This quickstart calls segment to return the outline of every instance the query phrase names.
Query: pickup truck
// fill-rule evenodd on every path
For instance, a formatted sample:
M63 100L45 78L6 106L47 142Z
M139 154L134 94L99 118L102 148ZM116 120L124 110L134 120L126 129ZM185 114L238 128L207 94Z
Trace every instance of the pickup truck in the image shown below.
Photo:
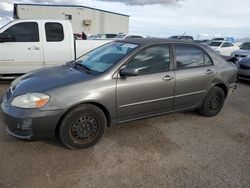
M0 79L10 79L22 74L35 70L35 69L64 64L66 62L74 60L84 54L95 48L105 44L110 41L104 40L75 40L74 37L70 21L64 20L15 20L0 28Z

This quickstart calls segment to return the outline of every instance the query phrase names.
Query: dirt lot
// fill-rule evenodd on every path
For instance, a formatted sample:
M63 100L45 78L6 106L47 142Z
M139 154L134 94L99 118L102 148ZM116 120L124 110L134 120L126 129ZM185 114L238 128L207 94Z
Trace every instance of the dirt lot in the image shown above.
M201 117L196 112L178 113L116 126L108 129L105 136L95 147L85 150L68 150L59 143L54 141L46 141L28 142L17 140L6 135L4 131L4 125L0 119L0 187L95 187L227 187L250 187L250 83L241 82L236 93L229 97L222 112L217 117L209 118ZM0 84L0 94L8 85Z

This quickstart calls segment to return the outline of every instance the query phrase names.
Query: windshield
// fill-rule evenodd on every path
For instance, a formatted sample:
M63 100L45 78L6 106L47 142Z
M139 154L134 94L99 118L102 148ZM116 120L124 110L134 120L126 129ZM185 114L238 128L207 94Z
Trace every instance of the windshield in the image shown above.
M170 39L180 39L180 36L172 36L170 37L168 38Z
M223 43L221 42L209 42L208 45L211 46L218 47Z
M211 40L219 40L224 41L224 38L214 38Z
M84 55L75 61L74 63L76 66L80 66L89 71L96 73L102 73L109 69L111 67L137 47L139 45L134 44L119 42L111 42L96 49Z
M0 30L9 24L13 22L13 21L8 22L10 23L4 24L4 25L0 27Z
M240 49L245 50L250 50L250 42L246 42L248 43L243 43L240 47Z

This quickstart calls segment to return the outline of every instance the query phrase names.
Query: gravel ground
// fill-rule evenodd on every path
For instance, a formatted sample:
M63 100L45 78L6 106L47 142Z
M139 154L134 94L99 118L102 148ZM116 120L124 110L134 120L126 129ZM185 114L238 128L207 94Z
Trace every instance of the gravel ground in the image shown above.
M2 121L0 119L0 187L72 187L178 187L224 187L228 188L243 187L250 188L250 83L241 81L235 94L231 95L226 102L222 112L218 116L211 118L201 117L195 112L178 113L119 125L108 129L103 139L94 147L84 150L68 150L57 141L43 141L29 142L17 140L6 135ZM0 94L8 85L0 84Z

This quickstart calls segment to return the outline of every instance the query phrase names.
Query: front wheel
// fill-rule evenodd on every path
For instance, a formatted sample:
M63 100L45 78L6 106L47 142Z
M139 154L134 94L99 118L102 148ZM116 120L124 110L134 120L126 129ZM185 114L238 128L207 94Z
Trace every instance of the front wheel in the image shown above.
M205 98L201 107L199 110L200 114L201 114L208 117L216 116L221 110L224 104L225 96L224 91L219 87L216 86L212 87Z
M101 109L94 105L90 104L85 104L78 106L69 111L65 116L62 121L59 130L59 134L60 138L63 143L63 144L72 149L81 149L90 147L96 144L104 134L107 126L107 121L106 117L104 113Z

